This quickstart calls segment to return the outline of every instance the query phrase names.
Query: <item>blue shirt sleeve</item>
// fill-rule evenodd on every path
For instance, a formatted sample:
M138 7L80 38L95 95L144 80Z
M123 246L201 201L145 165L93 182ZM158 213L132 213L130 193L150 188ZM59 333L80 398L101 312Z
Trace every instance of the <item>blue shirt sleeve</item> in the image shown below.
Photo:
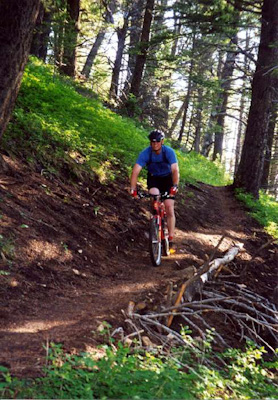
M175 163L178 163L177 157L174 150L171 148L167 146L163 146L165 147L166 156L169 163L171 165Z
M142 151L141 152L138 157L136 163L138 164L143 168L148 162L150 158L150 146Z

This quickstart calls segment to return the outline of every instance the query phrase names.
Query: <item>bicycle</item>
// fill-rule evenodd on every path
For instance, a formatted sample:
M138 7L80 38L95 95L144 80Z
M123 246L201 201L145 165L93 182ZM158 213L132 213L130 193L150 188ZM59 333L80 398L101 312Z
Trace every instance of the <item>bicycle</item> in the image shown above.
M150 255L152 263L155 267L159 266L161 263L162 252L164 256L169 256L170 254L169 242L167 224L165 207L164 200L174 198L166 192L165 193L156 195L151 194L147 193L138 193L138 198L152 198L152 215L150 220L149 233L149 245Z

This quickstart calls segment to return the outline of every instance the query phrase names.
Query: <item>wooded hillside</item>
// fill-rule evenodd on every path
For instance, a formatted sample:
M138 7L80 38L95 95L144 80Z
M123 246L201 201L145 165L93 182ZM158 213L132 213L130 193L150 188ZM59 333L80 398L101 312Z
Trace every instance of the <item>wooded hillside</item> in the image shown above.
M4 28L1 32L0 44L8 55L9 45L14 57L6 57L4 53L0 69L2 103L1 108L1 132L5 127L17 94L23 67L30 52L53 66L61 73L73 77L95 92L115 111L136 118L145 126L162 129L175 145L204 155L213 160L220 160L235 182L235 186L243 188L258 198L260 188L278 196L277 125L277 99L278 29L277 18L278 0L253 1L241 0L210 1L130 0L48 0L40 2L33 0L32 4L27 1L18 7L16 0L0 7ZM11 24L4 24L11 16L19 20L24 34L17 36ZM22 52L13 52L14 46L22 46ZM14 87L10 101L9 90ZM32 44L29 39L34 31Z

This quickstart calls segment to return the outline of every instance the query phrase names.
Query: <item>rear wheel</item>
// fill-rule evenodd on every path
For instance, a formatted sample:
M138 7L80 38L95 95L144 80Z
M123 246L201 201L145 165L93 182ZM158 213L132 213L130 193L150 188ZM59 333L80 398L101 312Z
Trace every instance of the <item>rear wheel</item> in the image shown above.
M159 217L155 217L151 219L150 224L150 253L152 264L155 266L159 266L161 262L162 248L161 238L160 234L159 225Z

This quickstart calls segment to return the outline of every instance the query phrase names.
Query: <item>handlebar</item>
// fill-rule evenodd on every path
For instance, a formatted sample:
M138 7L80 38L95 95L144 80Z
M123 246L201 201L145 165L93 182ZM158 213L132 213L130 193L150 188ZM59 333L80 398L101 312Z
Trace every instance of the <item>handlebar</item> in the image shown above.
M151 194L147 192L138 192L138 198L153 198L155 200L159 200L163 201L167 199L174 199L175 197L170 195L168 192L166 192L158 194Z

